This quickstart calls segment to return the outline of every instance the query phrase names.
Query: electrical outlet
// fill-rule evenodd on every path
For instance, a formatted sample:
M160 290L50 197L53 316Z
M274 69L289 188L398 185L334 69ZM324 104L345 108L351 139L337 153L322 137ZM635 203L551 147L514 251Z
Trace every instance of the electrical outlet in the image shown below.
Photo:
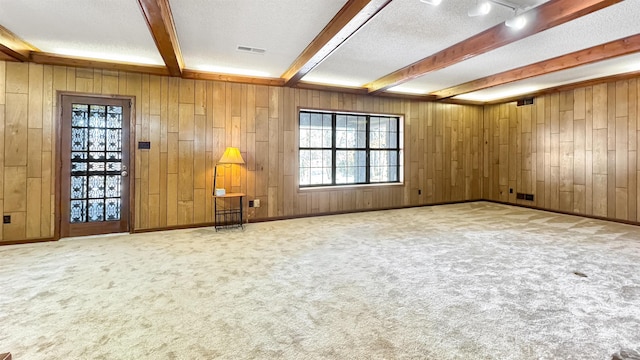
M255 208L259 208L260 206L260 199L255 199L254 201L253 199L254 205Z
M11 216L9 215L4 215L3 218L3 224L10 224L11 222Z

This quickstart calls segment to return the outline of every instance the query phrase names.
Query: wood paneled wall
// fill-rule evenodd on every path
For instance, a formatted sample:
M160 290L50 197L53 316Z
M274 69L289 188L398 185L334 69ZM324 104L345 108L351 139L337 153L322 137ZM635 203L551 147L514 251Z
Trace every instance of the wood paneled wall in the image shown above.
M248 211L249 219L260 219L333 212L406 206L482 198L482 107L445 104L288 88L183 79L113 71L19 63L0 63L0 212L12 216L12 223L0 227L0 242L54 237L56 132L58 92L135 96L135 141L151 141L151 150L135 150L135 211L132 222L135 229L162 228L213 222L212 206L213 168L227 145L239 147L246 162L245 166L219 166L217 181L229 191L247 192L249 199L260 199L262 207ZM404 139L404 184L399 186L377 186L322 190L299 190L297 184L297 110L307 108L401 114L405 116Z
M532 205L547 209L564 211L630 221L638 221L638 196L639 192L638 171L640 167L637 154L639 125L640 83L636 78L603 84L537 97L534 105L518 107L513 103L485 107L484 126L484 167L483 198ZM535 194L535 202L516 200L516 192ZM509 193L510 187L515 193Z
M229 191L245 191L250 199L261 199L262 207L248 210L249 219L259 219L394 207L483 198L623 220L638 221L639 161L637 157L640 102L640 83L635 79L603 84L537 97L533 106L516 107L514 103L477 107L309 90L208 81L198 81L105 70L0 62L0 212L12 217L12 223L0 226L0 242L54 237L56 132L58 92L134 96L135 100L135 141L151 141L151 150L135 150L135 211L132 224L136 230L212 223L213 166L227 146L239 146L247 163L243 166L219 166L217 181ZM404 184L399 186L378 186L315 190L299 190L297 184L297 112L299 108L404 114ZM535 202L516 200L516 192L535 194Z

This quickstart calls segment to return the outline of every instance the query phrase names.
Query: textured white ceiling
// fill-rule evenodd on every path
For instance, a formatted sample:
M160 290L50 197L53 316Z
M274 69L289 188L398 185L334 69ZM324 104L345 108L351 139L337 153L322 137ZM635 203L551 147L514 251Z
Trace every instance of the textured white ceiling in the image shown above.
M175 24L186 67L193 69L217 69L211 67L220 67L261 72L263 76L279 77L315 37L329 22L346 2L345 0L178 0L170 0ZM237 51L238 45L260 48L267 50L262 55Z
M305 81L320 82L324 80L341 79L357 85L363 85L398 69L424 58L489 28L513 16L513 11L502 6L494 5L491 12L486 16L470 18L466 12L476 4L476 0L445 0L438 6L431 6L416 0L394 0L378 14L376 18L350 39L331 56L304 78ZM510 1L524 8L540 2L534 1Z
M427 74L421 77L403 84L404 87L421 90L426 93L435 91L511 69L549 59L568 53L584 49L615 40L640 33L640 21L634 16L628 16L628 14L640 14L640 0L625 1L588 15L521 40L490 52L475 57L434 73ZM554 75L549 75L547 80L551 81L555 76L559 79L564 79L567 75L559 73ZM591 69L598 69L595 64Z
M562 85L614 75L640 71L640 52L615 59L602 61L596 64L585 65L560 72L541 76L483 90L461 95L454 98L486 102L497 100L504 98L532 93L540 89L546 89L556 87Z
M182 53L187 69L277 77L281 76L296 58L341 9L348 0L169 0ZM369 22L302 80L359 87L464 40L513 16L513 10L495 4L489 16L471 18L466 13L478 0L443 0L439 6L431 6L418 0L393 0ZM44 52L145 64L163 64L137 0L0 0L0 24ZM425 94L476 79L640 33L640 0L627 0L578 19L402 84L397 89ZM640 69L640 56L627 56L468 94L459 98L484 101L513 96L512 92L526 93L548 87ZM521 8L533 8L547 0L499 0L515 4ZM237 45L266 49L266 54L257 54L237 51Z
M42 51L61 54L148 64L164 64L145 22L138 4L136 0L0 0L0 24Z

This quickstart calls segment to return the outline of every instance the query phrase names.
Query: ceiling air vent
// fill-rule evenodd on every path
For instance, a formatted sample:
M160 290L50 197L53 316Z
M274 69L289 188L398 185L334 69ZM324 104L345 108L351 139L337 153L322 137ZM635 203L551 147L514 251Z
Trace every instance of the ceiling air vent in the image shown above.
M237 48L238 51L250 53L259 54L263 54L267 51L264 49L246 46L238 45Z

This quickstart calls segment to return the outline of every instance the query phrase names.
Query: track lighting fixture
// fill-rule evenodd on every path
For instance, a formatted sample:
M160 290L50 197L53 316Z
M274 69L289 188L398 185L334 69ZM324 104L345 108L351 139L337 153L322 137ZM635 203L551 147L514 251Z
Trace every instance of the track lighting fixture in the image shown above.
M505 21L505 25L516 30L520 30L526 26L527 20L523 14L518 12L524 12L528 10L528 8L523 9L507 0L478 0L475 6L468 10L468 17L476 17L486 15L492 10L492 4L498 5L514 10L515 16ZM420 2L435 6L439 5L443 0L420 0Z
M471 17L475 17L484 15L488 14L491 10L491 3L488 1L482 1L477 3L474 7L468 10L468 16Z
M522 15L516 15L516 16L505 21L506 26L514 29L519 30L525 27L527 22L526 18Z
M515 14L514 17L509 19L504 22L506 26L514 29L519 30L526 26L527 20L523 14L519 14L519 12L526 11L526 9L522 9L517 7L517 6L506 0L478 0L477 4L472 8L468 12L468 16L473 17L481 16L486 15L491 11L491 5L494 4L502 6L513 10Z

